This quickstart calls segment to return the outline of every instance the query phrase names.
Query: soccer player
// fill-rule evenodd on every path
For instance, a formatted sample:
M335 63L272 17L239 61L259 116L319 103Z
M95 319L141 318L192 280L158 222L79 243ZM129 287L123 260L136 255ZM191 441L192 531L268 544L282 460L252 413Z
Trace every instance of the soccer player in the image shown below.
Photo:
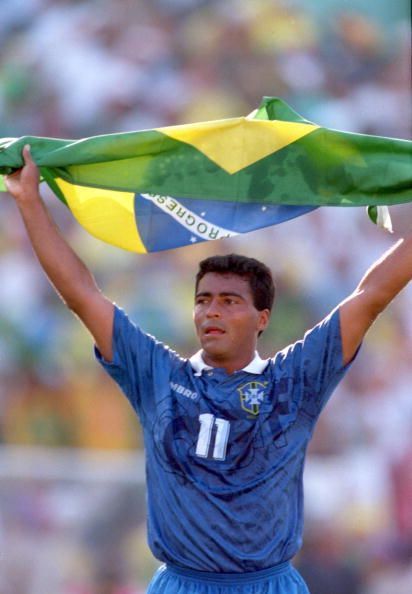
M25 166L5 181L19 209L39 262L64 302L84 323L95 340L97 359L121 387L139 417L143 430L147 460L148 536L153 555L165 563L155 575L148 590L149 594L308 594L307 586L290 562L302 543L302 476L306 449L321 410L352 362L369 326L412 277L412 237L400 241L369 269L354 292L299 341L265 361L256 352L257 338L267 327L275 295L271 272L265 265L253 259L235 255L211 257L201 262L196 279L194 321L201 349L187 361L133 324L122 310L105 298L94 282L92 275L58 232L40 197L38 171L27 147L23 151Z

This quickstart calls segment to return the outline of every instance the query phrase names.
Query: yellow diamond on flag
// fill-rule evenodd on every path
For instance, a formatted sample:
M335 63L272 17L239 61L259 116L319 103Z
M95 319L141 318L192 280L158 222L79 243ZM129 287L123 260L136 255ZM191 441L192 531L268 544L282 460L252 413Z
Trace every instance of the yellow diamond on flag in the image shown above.
M279 121L254 120L246 118L237 118L218 121L163 128L159 128L158 131L176 140L184 142L193 146L229 173L233 174L283 148L317 129L318 126L309 124Z

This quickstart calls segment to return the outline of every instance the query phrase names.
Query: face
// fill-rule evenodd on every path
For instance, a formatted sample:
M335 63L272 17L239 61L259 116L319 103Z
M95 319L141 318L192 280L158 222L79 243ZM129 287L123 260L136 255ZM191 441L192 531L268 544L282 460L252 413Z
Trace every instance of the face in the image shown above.
M270 314L269 310L258 311L254 305L253 298L248 279L232 274L207 273L199 282L195 298L194 319L197 334L203 349L203 356L206 363L227 368L241 369L253 359L258 333L266 328Z

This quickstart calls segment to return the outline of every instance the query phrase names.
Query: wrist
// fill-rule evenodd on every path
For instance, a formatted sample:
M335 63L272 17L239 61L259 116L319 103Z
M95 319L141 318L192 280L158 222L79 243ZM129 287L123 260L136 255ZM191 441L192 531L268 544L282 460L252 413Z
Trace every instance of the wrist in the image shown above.
M44 204L40 194L37 190L28 192L20 196L15 197L15 201L18 208L21 214L26 214L31 211L36 211L43 207L44 209Z

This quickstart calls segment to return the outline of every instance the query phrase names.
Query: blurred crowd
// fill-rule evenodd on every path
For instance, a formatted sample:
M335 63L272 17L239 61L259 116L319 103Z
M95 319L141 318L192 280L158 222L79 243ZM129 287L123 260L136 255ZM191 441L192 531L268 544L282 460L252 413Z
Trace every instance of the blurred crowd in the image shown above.
M312 2L270 0L3 0L0 26L0 137L31 135L72 138L244 115L255 109L263 95L280 96L307 119L332 128L408 139L412 133L409 14L388 18L368 15L359 9L357 0L326 3L335 8L321 17L310 10ZM410 394L412 351L411 286L398 297L371 330L355 364L325 410L311 444L307 468L306 543L297 561L314 594L406 594L412 587L412 401ZM142 327L188 357L197 348L192 326L193 279L199 259L215 253L241 252L265 260L274 271L278 294L272 325L262 338L261 354L267 356L298 338L354 289L367 267L393 242L393 238L371 225L363 209L320 209L298 220L241 237L140 257L104 245L83 232L46 188L43 195L63 232L94 273L105 294L123 307ZM11 445L139 451L142 445L137 421L117 389L94 364L89 336L55 296L36 264L14 205L3 195L0 206L0 444ZM39 594L48 590L50 549L73 561L69 572L88 576L82 584L62 580L56 594L140 594L152 567L144 544L143 495L107 487L107 497L97 497L97 487L38 480L34 467L32 476L16 481L0 475L0 590L6 594ZM412 208L405 206L392 209L397 234L412 231ZM109 540L116 524L119 550L130 550L126 564L97 544ZM59 520L66 503L82 530ZM108 508L113 511L113 523L102 521ZM45 568L43 577L32 578L39 565ZM86 511L96 512L91 521Z
M404 138L410 133L409 78L409 29L405 2L405 19L386 23L385 27L355 11L357 0L346 1L344 12L336 1L336 10L322 20L310 13L311 2L272 0L152 0L3 0L0 28L1 60L0 129L1 136L33 134L69 138L243 115L255 108L262 96L271 94L280 96L317 123L342 129Z

